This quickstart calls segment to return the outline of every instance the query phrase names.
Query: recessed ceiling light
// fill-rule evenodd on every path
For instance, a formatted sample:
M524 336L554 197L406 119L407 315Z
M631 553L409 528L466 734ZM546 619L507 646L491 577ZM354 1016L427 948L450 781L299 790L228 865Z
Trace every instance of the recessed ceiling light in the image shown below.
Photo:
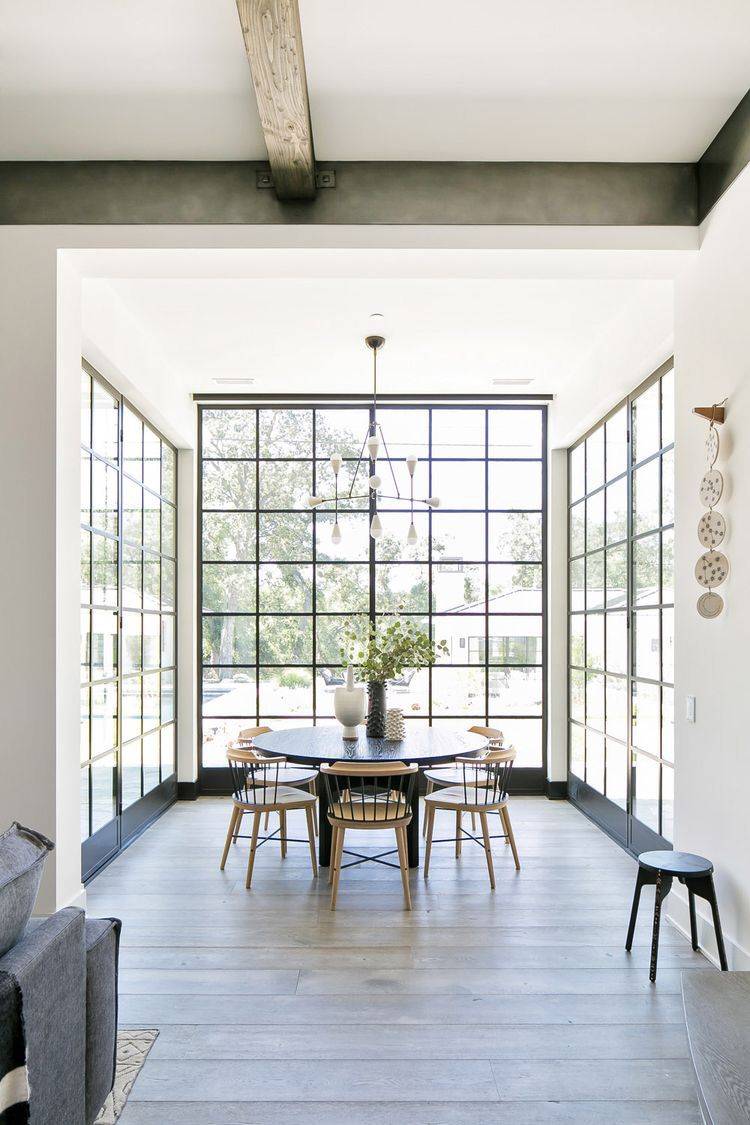
M528 385L533 382L533 378L493 378L492 383L497 386L523 386Z
M213 383L217 385L250 385L255 384L256 380L255 378L242 378L220 377L213 378Z

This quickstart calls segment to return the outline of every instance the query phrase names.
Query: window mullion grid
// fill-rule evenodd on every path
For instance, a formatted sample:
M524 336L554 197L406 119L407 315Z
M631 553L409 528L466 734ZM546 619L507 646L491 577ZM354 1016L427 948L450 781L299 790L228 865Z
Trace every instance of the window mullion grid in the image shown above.
M484 620L485 636L484 651L485 677L484 692L485 714L485 725L489 725L490 706L489 701L489 648L490 644L489 625L489 518L488 514L489 502L489 440L488 436L489 424L489 408L484 411L485 436L484 449L485 462L484 469L484 557L485 593L485 609Z
M255 418L255 541L255 670L256 692L256 725L260 724L260 588L260 411L257 407L254 412Z
M311 528L312 538L312 679L312 703L313 723L317 726L317 509L313 507ZM312 409L312 496L317 495L317 409Z
M626 803L628 815L627 819L626 840L628 847L632 846L633 832L633 809L634 805L633 782L635 773L633 751L633 699L634 621L633 599L634 591L633 570L634 560L633 540L634 526L633 491L633 399L629 398L627 404L627 430L626 437L627 459L627 501L626 524L627 529L626 576L626 587L627 623L626 634L627 656L627 761L628 765Z
M433 587L433 509L429 505L427 514L428 536L427 554L428 560L428 628L430 637L434 642ZM428 496L432 496L433 460L433 414L432 407L428 407L428 492ZM427 670L428 716L428 725L432 727L433 719L433 669L430 665Z

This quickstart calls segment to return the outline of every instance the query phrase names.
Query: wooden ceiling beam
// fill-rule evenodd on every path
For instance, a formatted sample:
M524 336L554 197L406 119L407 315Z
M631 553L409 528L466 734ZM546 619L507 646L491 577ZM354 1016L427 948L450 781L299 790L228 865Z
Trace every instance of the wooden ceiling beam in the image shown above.
M298 0L236 0L276 194L280 200L313 199L316 192L314 151Z

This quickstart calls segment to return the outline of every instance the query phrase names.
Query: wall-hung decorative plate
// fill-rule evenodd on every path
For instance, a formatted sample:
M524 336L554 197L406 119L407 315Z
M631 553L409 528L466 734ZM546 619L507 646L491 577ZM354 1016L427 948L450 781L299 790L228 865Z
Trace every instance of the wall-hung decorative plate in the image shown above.
M720 551L708 551L699 558L695 568L695 575L699 584L709 589L719 586L725 581L728 575L729 567L728 558Z
M700 543L704 548L711 549L718 547L724 540L726 532L726 523L722 514L717 511L707 511L700 519L698 525L698 538Z
M720 442L718 431L713 425L709 430L705 445L706 453L709 464L712 468L718 457Z
M715 469L710 469L703 477L700 484L699 494L700 500L704 507L711 508L715 506L720 500L723 490L724 484L723 477L720 471Z
M724 604L721 596L714 592L708 592L703 594L698 598L697 605L698 612L703 618L712 619L716 617L722 612Z

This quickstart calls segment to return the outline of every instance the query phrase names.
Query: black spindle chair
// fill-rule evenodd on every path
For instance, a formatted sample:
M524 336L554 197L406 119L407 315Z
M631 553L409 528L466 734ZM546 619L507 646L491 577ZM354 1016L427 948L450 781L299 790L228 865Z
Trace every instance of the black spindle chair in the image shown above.
M491 748L478 757L457 757L455 765L461 772L460 782L450 787L436 790L425 797L427 824L427 838L423 877L428 878L432 843L455 842L457 859L461 853L461 839L466 838L478 844L485 852L491 889L496 888L491 845L491 840L497 836L506 840L512 849L516 869L520 871L520 863L510 820L508 805L508 793L510 777L516 753L513 748ZM439 809L455 812L456 819L456 836L445 840L433 840L435 812ZM462 827L463 812L478 813L482 831L482 840ZM498 811L505 831L491 837L488 825L488 813Z
M399 762L375 763L339 762L331 765L321 765L321 773L328 797L328 818L332 828L331 864L329 878L332 885L330 909L335 910L342 867L356 866L364 862L377 862L387 866L400 867L406 909L411 910L406 829L412 818L412 801L419 767ZM397 847L371 856L343 849L346 832L352 830L379 830L394 829ZM399 857L398 866L384 858L396 851ZM342 863L344 854L355 857L351 862Z
M253 824L245 887L250 888L256 851L259 846L279 835L282 848L282 859L286 854L286 843L291 842L309 843L313 875L317 877L317 860L315 852L314 811L317 801L317 795L284 785L283 780L286 759L282 757L272 759L264 757L255 750L230 747L227 753L233 788L233 809L220 867L224 869L230 845L238 834L238 827L245 813L253 813ZM294 809L304 809L307 819L308 841L287 837L286 814ZM268 835L259 837L262 814L276 811L280 817L279 829Z

